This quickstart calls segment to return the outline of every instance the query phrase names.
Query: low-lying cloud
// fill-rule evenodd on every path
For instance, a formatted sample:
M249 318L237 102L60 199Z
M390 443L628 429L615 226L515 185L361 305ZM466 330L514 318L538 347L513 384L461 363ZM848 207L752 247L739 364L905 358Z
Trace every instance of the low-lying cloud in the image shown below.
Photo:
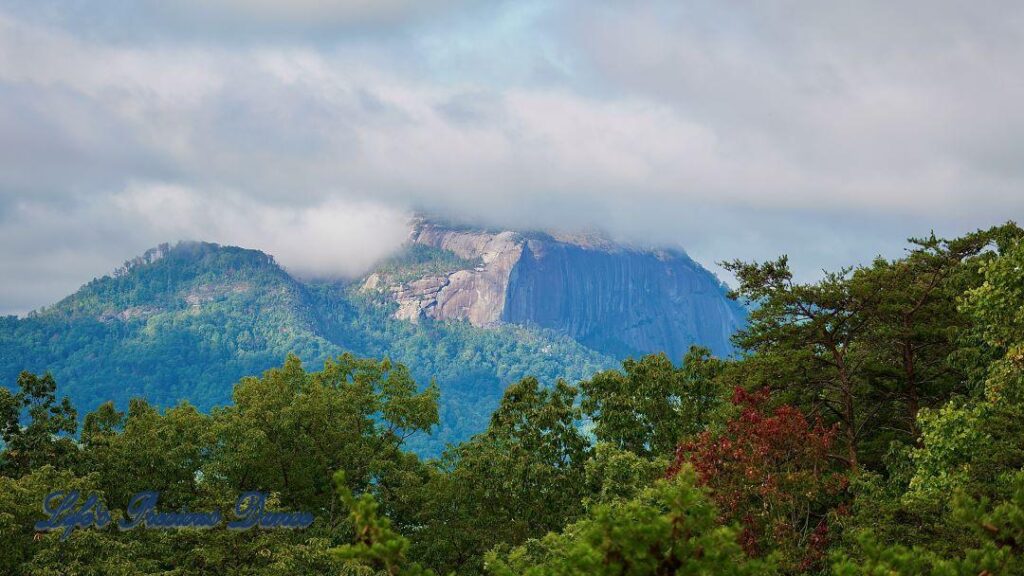
M572 229L602 227L624 240L682 246L706 265L725 258L765 258L788 252L801 276L883 254L898 255L905 235L954 234L1019 216L1024 208L1024 171L1017 160L1024 149L1024 84L1012 73L1024 57L1024 7L1008 1L966 11L954 3L857 3L856 9L822 3L606 2L559 0L519 3L412 2L249 2L173 3L180 20L218 10L218 26L246 31L245 39L213 30L187 31L162 23L157 3L111 3L102 10L59 17L72 5L64 0L38 0L0 9L0 277L0 310L23 311L49 302L156 242L195 238L265 249L302 275L352 275L401 241L409 207L497 226ZM133 36L121 32L144 20L159 33ZM262 34L253 19L270 22L288 34ZM309 33L313 20L329 33Z
M319 204L304 206L285 206L255 203L240 194L226 193L215 196L204 195L186 188L155 184L137 184L114 196L110 201L118 217L146 231L149 246L159 239L176 238L197 239L258 249L273 255L292 273L305 278L340 278L356 276L400 246L409 236L409 217L407 213L374 204L329 199Z
M153 183L134 183L125 190L105 197L88 197L72 204L57 205L23 200L9 209L0 228L0 266L11 280L0 283L0 314L22 312L54 302L91 278L109 274L121 262L165 241L200 240L261 250L274 256L288 271L302 278L352 278L398 248L409 236L409 215L402 211L356 201L330 200L307 206L290 206L256 202L232 191L211 195L178 186Z

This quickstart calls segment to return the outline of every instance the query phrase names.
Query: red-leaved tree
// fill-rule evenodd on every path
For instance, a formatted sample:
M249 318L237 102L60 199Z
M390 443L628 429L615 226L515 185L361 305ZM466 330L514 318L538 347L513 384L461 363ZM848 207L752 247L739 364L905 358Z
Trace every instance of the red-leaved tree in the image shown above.
M679 446L669 476L674 475L685 464L692 465L718 505L726 522L737 522L743 527L742 543L749 554L762 555L778 551L784 571L791 572L813 569L821 564L828 539L828 514L840 505L847 485L846 477L829 458L830 450L836 435L836 428L826 428L819 422L813 424L795 407L785 405L770 411L765 407L770 396L766 390L752 393L736 388L732 401L741 411L718 435L706 432L692 441Z

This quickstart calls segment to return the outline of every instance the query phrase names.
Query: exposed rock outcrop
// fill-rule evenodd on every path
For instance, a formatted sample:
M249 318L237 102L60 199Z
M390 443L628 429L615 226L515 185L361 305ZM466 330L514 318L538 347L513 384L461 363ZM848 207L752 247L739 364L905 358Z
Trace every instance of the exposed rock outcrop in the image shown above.
M396 317L415 322L424 317L440 320L467 320L475 326L491 326L501 321L511 272L519 259L524 245L523 238L515 232L492 233L476 230L457 230L418 221L410 237L410 242L448 251L467 261L480 262L477 267L455 270L442 274L429 274L406 282L390 283L385 275L374 273L367 277L362 286L363 290L383 290L390 293L399 306Z
M632 250L619 247L613 250L599 249L556 241L531 239L527 243L510 280L502 321L518 324L528 324L561 330L589 347L618 356L664 351L678 360L692 344L701 344L720 354L729 354L732 350L729 338L745 321L745 310L725 296L725 290L716 277L681 252Z
M363 290L385 290L398 304L397 317L415 322L425 317L440 320L466 320L479 327L503 323L538 326L562 331L593 349L621 357L664 350L677 360L693 344L702 344L723 355L733 352L729 337L745 323L745 309L725 296L725 289L716 277L680 251L632 249L593 235L552 235L541 233L495 232L450 227L426 221L417 221L409 241L449 251L464 259L481 262L476 266L389 284L386 277L374 273L364 281Z

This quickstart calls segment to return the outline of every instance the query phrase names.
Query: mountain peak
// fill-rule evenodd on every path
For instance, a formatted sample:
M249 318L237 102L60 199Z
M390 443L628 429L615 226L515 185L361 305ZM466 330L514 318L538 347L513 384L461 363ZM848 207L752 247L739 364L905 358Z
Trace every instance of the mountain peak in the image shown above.
M417 211L410 219L410 241L414 241L424 230L495 235L504 233L530 240L549 241L578 246L582 248L609 252L620 251L633 251L660 254L662 258L689 257L684 250L677 246L653 245L645 245L615 239L608 231L596 227L571 230L567 229L521 228L500 227L476 224L431 215Z
M161 244L128 261L112 275L95 279L64 300L27 318L0 321L0 374L13 378L21 368L52 369L79 399L144 397L167 406L186 398L207 407L228 401L232 382L275 365L289 351L313 363L346 350L374 356L388 356L418 368L417 378L426 381L435 377L446 386L442 400L447 406L441 434L430 441L433 449L481 430L509 379L534 374L549 382L561 377L579 379L613 365L615 359L662 351L679 360L691 344L703 344L719 355L730 354L729 335L746 320L744 310L729 299L711 274L689 259L621 246L598 236L485 229L420 221L402 252L381 263L374 272L355 285L306 283L293 277L262 251L205 242Z
M363 281L362 291L375 292L397 303L396 318L417 322L425 319L466 321L478 327L505 324L534 325L561 331L601 352L619 355L632 355L664 350L679 358L693 344L704 344L720 355L732 353L731 334L746 322L743 307L727 298L719 279L680 251L640 249L618 244L599 232L576 233L499 231L439 221L419 215L414 220L406 255L415 252L415 268L405 267L399 275L394 268L380 268Z
M34 315L56 315L76 317L91 317L106 321L117 318L128 319L151 316L156 313L191 307L231 294L238 294L249 290L256 284L296 284L271 256L258 250L198 241L182 241L175 244L162 243L125 262L110 275L94 279L69 296L54 305L35 311Z

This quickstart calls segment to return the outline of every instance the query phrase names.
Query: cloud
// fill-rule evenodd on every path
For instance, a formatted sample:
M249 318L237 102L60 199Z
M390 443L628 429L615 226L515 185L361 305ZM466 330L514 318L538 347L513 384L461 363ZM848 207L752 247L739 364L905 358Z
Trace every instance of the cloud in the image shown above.
M181 186L141 181L108 196L88 196L73 202L52 203L25 199L9 207L0 227L0 269L9 280L0 284L0 314L21 313L57 301L91 278L109 274L116 265L160 243L181 240L201 240L258 249L271 254L290 272L304 278L350 278L362 273L375 262L393 252L408 236L408 213L378 205L333 199L304 207L255 202L241 194L226 191L214 196Z
M281 3L221 0L197 9L191 2L162 4L192 16L216 8L224 26L245 28L252 36L191 34L148 15L154 38L118 34L141 17L129 1L69 18L49 16L41 3L14 2L0 12L0 235L8 239L54 221L70 240L54 249L90 252L81 261L17 241L0 249L0 274L28 269L17 262L48 261L31 269L70 290L69 278L98 273L98 261L183 235L265 248L304 274L342 274L362 266L357 249L348 270L327 253L305 247L355 242L334 236L336 221L363 232L364 245L394 246L399 218L412 206L498 227L606 228L621 239L682 245L705 263L732 257L763 258L789 252L800 274L899 252L903 237L935 230L949 236L1024 213L1024 169L1018 159L1024 147L1024 82L1011 73L1024 57L1024 6L1007 1L968 11L953 3L858 2L856 9L806 0L782 3L536 1L472 6L460 3ZM349 33L262 36L252 17L302 31L302 21L347 22ZM13 310L45 304L30 295L58 292L5 287Z
M237 193L227 193L216 196L203 195L194 190L166 184L139 183L112 197L110 204L118 210L118 216L145 230L149 246L160 238L198 239L259 249L273 255L291 272L301 277L354 277L393 251L407 239L409 231L409 213L373 204L329 199L319 204L298 207L255 203Z
M245 21L250 20L266 23L281 23L304 26L347 25L362 25L400 22L407 19L422 16L432 11L449 9L451 5L461 3L455 0L238 0L185 0L176 9L183 12L217 16Z
M120 0L107 0L101 7L72 0L10 0L4 4L7 12L30 23L65 28L89 37L121 42L152 43L181 40L202 40L228 43L241 41L254 42L300 38L323 40L344 36L351 37L393 35L446 16L458 10L473 9L473 3L466 0Z
M772 156L774 165L794 170L799 182L766 181L767 193L779 198L777 187L793 191L782 195L801 202L816 196L818 201L949 213L967 205L967 189L991 202L1019 189L1019 176L993 170L992 153L997 149L1010 153L1024 145L1024 119L1011 104L1024 94L1024 84L1006 76L1024 54L1019 32L1024 10L1013 3L992 3L988 9L965 11L955 3L861 3L849 6L799 1L787 4L747 3L727 7L715 2L651 2L636 10L600 9L566 24L581 45L589 46L582 67L622 97L643 95L669 105L678 113L716 131L725 154L752 157Z

